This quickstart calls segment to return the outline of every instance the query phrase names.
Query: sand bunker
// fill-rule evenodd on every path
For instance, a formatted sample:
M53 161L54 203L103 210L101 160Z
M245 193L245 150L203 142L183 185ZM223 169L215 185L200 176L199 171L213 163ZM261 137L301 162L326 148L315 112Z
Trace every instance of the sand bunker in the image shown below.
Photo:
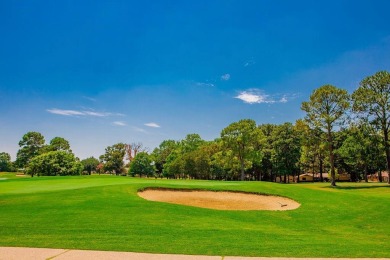
M186 205L204 208L223 210L278 210L276 211L285 210L292 210L297 208L301 205L293 200L284 197L261 195L247 193L229 192L200 191L192 190L180 190L158 189L147 189L138 193L139 196L147 200L171 203L176 204Z

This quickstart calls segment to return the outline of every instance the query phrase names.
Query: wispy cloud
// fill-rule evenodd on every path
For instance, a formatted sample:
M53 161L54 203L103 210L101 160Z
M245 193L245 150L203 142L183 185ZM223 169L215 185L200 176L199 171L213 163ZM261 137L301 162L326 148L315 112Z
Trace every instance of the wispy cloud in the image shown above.
M248 61L244 62L244 67L252 66L252 65L256 64L256 63L253 58L249 59Z
M288 101L287 97L284 95L284 97L283 95L279 101L281 103L287 103Z
M84 114L89 116L104 117L114 115L111 113L99 112L87 111L83 111Z
M160 128L161 126L153 122L149 122L151 123L145 123L144 125L149 127L156 128Z
M226 73L228 74L225 74L221 76L221 80L226 81L228 81L230 78L231 77L230 74Z
M214 87L215 85L211 83L199 82L197 82L196 85L202 87Z
M235 98L242 100L244 103L251 104L259 104L263 103L267 104L282 103L287 103L289 99L288 95L284 95L280 97L280 95L271 95L273 96L264 93L264 92L259 89L250 89L245 91L241 91Z
M133 130L137 132L147 133L144 129L137 127L132 127Z
M47 109L47 112L54 114L66 116L80 116L84 115L84 113L79 111L71 110L55 109Z
M53 108L54 109L47 109L46 111L52 114L55 114L65 116L86 116L99 117L118 116L125 116L122 114L118 113L100 112L84 110L69 110Z
M122 121L116 121L112 123L114 124L112 125L121 126L126 126L126 123Z

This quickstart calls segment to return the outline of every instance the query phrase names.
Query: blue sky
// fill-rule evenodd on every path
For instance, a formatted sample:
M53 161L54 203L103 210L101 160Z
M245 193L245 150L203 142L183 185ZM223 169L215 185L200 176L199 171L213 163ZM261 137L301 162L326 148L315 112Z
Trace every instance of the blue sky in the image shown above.
M254 119L258 124L292 122L304 116L300 108L301 102L307 100L314 89L325 84L332 84L352 92L363 78L380 70L390 70L390 34L389 1L295 1L247 0L129 1L0 1L0 151L8 152L15 159L19 141L27 131L40 131L48 141L55 136L65 137L69 141L75 154L82 159L103 154L105 147L120 142L141 142L151 150L166 139L180 140L190 133L199 133L206 141L218 137L222 129L231 123L246 118Z

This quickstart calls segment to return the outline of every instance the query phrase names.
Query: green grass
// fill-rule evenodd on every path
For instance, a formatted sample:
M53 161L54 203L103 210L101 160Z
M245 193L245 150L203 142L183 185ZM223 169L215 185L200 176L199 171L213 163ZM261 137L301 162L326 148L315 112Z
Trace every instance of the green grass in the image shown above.
M330 188L328 184L292 184L288 185L262 182L231 182L143 179L112 176L82 176L74 177L7 178L0 180L0 246L17 246L108 250L161 253L220 255L306 257L390 257L390 186L386 184L340 183L338 188ZM137 196L137 190L146 187L188 188L222 190L238 190L281 195L295 199L303 205L295 211L222 211L147 201Z

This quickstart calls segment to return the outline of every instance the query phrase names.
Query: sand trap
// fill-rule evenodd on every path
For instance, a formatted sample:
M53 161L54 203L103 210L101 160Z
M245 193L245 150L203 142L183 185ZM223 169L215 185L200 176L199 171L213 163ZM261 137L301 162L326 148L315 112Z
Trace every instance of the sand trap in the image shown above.
M138 193L139 196L147 200L171 203L176 204L186 205L204 208L223 210L278 210L276 211L285 210L292 210L297 208L301 205L293 200L284 197L260 195L247 193L229 192L200 191L192 190L180 190L158 189L147 189Z

